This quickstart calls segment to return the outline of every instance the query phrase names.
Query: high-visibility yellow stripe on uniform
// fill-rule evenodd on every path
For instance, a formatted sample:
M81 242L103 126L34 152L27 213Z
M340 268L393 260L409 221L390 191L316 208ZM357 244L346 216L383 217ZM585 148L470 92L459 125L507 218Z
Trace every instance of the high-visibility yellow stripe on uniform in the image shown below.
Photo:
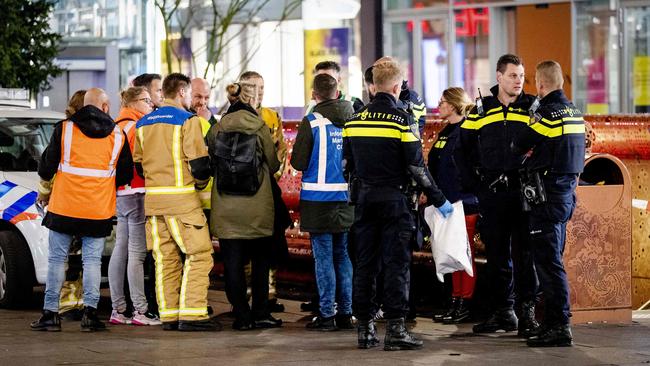
M538 122L531 125L530 126L533 130L542 135L548 137L556 137L561 135L562 133L562 125L558 125L556 126L550 127L546 125L541 122Z
M583 118L569 117L561 119L551 121L544 118L539 122L535 123L530 126L533 130L542 135L548 137L557 137L566 134L585 134L585 127L582 119ZM563 123L568 122L570 123Z
M344 129L343 133L343 137L370 137L393 138L398 139L403 142L416 142L420 140L409 130L407 131L400 131L392 128L372 127L356 127L354 128L348 128Z
M172 154L174 167L175 179L175 187L183 187L183 176L181 154L181 125L175 125L173 133L172 150Z
M143 127L139 127L141 128L137 128L137 131L139 138L141 149L143 149L143 143L144 139L143 130L144 130Z
M439 140L434 144L434 148L443 149L446 144L447 141L443 140Z
M500 106L498 107L496 107L489 110L485 113L486 116L500 111L502 110L502 107Z
M179 311L179 315L184 316L198 316L196 317L203 316L208 316L207 307L202 307L204 308L181 308Z
M163 271L164 267L163 258L163 254L160 248L160 240L157 220L157 216L151 216L150 219L153 252L155 256L156 289L157 297L159 304L161 318L164 317L164 312L170 310L166 308L166 303L164 289L164 278Z
M476 130L480 129L481 125L481 124L480 120L473 120L468 118L461 124L461 128L466 129L472 130Z
M505 119L503 112L502 112L491 114L484 117L477 121L482 125L478 128L480 128L492 123L501 122Z
M179 309L165 309L167 310L163 310L159 311L159 316L160 314L161 318L170 317L176 318L179 313Z
M407 131L410 130L409 126L402 125L398 123L386 121L379 121L370 120L366 121L355 121L347 122L345 125L346 129L349 126L368 125L372 125L389 126L397 128L403 131Z
M507 116L507 120L509 121L522 122L528 124L530 120L530 116L528 115L524 115L513 112L509 112Z
M422 116L426 114L426 107L424 103L420 103L422 104L413 105L412 113L414 118L416 121L420 119Z
M183 186L179 187L173 186L145 187L145 191L147 194L154 195L175 194L194 193L196 188L192 185L187 186Z
M180 309L184 309L186 302L186 296L188 277L191 267L191 263L193 259L193 255L188 255L185 260L181 285L179 304ZM179 228L178 222L175 218L171 217L167 219L167 222L173 238L183 253L187 254L187 250L185 245Z
M563 132L565 134L584 134L585 132L585 125L583 124L578 124L574 125L564 125Z

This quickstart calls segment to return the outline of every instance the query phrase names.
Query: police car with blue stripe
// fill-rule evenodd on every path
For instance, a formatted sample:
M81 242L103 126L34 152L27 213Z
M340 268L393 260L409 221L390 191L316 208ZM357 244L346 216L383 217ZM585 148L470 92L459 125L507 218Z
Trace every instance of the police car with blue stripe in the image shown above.
M28 102L22 104L12 96L20 99L20 90L0 89L0 307L13 308L29 304L34 285L45 284L47 273L48 245L48 229L40 225L44 214L35 204L39 181L37 170L39 160L50 139L56 123L66 117L61 113L44 110L30 109Z

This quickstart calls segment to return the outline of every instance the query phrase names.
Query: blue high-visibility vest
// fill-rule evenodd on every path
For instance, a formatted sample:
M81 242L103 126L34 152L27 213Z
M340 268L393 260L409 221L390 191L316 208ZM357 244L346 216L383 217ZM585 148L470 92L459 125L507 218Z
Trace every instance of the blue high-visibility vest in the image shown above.
M303 172L300 199L308 201L347 201L348 195L348 186L343 176L342 160L343 154L342 128L337 127L329 120L318 113L312 113L306 116L310 124L314 142L311 157L308 168Z

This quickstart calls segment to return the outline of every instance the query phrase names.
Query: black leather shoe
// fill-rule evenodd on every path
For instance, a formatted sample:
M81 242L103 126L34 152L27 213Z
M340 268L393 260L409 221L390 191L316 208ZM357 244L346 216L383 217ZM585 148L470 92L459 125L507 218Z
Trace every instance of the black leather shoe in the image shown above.
M357 329L358 333L358 349L368 349L379 345L379 340L377 337L375 324L373 320L365 321L359 320Z
M412 335L406 328L404 318L399 318L397 319L387 319L387 323L386 334L384 340L384 351L409 350L414 350L422 348L424 342Z
M178 322L174 321L172 322L163 322L162 327L163 330L166 331L174 331L178 330L179 325Z
M494 313L485 321L481 323L474 325L473 330L474 333L494 333L498 331L504 331L508 332L517 330L518 321L514 312L511 308L510 310L499 311Z
M433 317L433 321L436 322L442 322L445 317L450 317L451 315L455 310L460 299L460 298L455 297L451 299L451 303L448 309L439 314L435 314Z
M539 334L539 330L540 326L535 317L535 303L532 301L528 301L521 304L521 315L518 320L518 336L524 338L528 338Z
M281 303L279 303L277 298L273 298L275 299L270 299L269 298L267 307L269 312L272 313L284 312L285 310L285 306Z
M50 331L57 332L61 331L61 321L58 313L47 310L42 310L42 316L37 320L32 322L30 325L31 330L38 331Z
M573 345L570 325L561 325L550 328L538 335L527 339L527 345L531 347L569 347Z
M97 314L97 310L89 306L84 307L84 311L81 322L81 331L86 332L90 332L97 331L106 330L106 326L99 318Z
M457 305L453 312L448 316L443 318L442 321L443 324L457 324L469 319L470 313L467 299L458 299Z
M257 318L254 322L255 327L258 328L276 328L281 327L282 323L282 319L277 319L270 315L270 314L262 318L258 319Z
M352 316L351 314L337 314L335 317L335 322L338 329L355 329L355 327Z
M321 316L317 316L309 323L305 326L308 330L323 331L334 331L338 330L337 326L335 323L335 316L325 318Z
M222 331L222 325L215 319L204 319L206 320L188 321L182 321L182 320L178 322L178 331Z
M255 325L249 313L248 315L241 315L237 317L236 318L232 325L233 330L238 330L242 331L251 330L255 328Z

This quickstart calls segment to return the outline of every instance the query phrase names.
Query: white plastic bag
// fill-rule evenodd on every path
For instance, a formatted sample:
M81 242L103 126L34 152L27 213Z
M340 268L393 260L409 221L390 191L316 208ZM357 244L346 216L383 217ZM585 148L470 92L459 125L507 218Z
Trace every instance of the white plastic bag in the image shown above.
M424 213L425 219L431 230L432 253L436 268L436 274L440 282L444 281L443 275L447 273L452 273L458 271L464 271L473 277L471 250L466 229L465 218L462 201L458 201L453 204L453 213L445 219L438 210L433 205L426 208Z

